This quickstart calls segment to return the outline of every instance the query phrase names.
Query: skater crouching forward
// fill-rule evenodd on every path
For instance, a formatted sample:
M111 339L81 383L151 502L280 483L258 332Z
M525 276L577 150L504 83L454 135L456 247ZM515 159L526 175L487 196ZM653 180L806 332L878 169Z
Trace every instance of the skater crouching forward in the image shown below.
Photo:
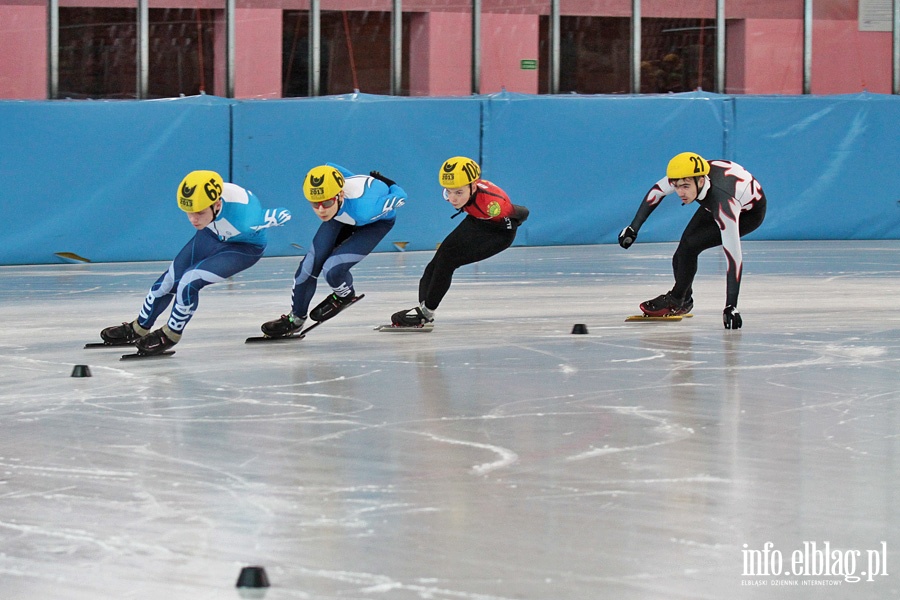
M336 315L356 298L350 269L367 256L395 225L395 209L403 205L407 197L406 192L393 181L373 170L369 176L354 174L339 166L328 163L311 169L303 181L304 194L315 214L322 222L313 239L311 247L300 263L294 277L291 311L278 319L264 323L260 329L266 337L287 337L302 329L309 307L317 286L317 278L322 274L333 292L309 312L308 316L319 323Z
M207 285L220 282L254 265L261 257L267 245L267 228L284 224L291 218L290 212L283 208L264 210L253 193L232 183L225 183L219 173L202 170L189 173L177 188L178 207L185 212L190 222L197 231L151 288L136 319L132 322L106 328L100 334L105 343L112 345L136 344L140 355L152 355L164 352L180 341L184 329L197 309L200 290ZM150 331L155 321L174 298L175 302L166 325L154 331Z
M525 207L512 204L506 193L499 186L481 178L480 166L473 160L465 157L454 157L445 161L439 171L439 182L443 188L443 196L457 211L451 218L465 212L467 216L441 243L433 258L426 267L419 283L418 306L391 315L392 325L396 327L422 327L427 323L433 322L435 312L450 287L454 271L462 266L483 260L495 255L511 246L516 236L517 227L528 218L529 212Z
M699 207L683 232L673 259L675 285L669 292L640 304L641 311L648 316L679 315L689 313L693 306L692 284L697 271L699 254L705 250L719 245L723 246L727 263L727 281L726 306L723 312L723 324L726 329L739 329L743 321L737 310L737 305L742 273L741 237L757 229L763 221L766 213L766 197L759 182L739 164L724 160L708 161L693 152L684 152L673 157L668 164L666 176L655 184L645 196L631 224L623 229L618 238L619 245L627 249L634 242L641 226L664 197L674 191L685 205L697 200Z

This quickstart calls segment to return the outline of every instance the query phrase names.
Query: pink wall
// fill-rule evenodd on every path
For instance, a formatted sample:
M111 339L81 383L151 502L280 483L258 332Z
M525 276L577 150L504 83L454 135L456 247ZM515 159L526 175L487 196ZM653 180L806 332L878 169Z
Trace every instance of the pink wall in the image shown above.
M38 100L47 98L47 8L45 4L36 5L0 5L0 98L9 99Z
M728 0L726 92L734 94L802 94L802 0ZM877 93L891 93L891 32L858 32L854 0L817 0L813 40L812 89L813 94L853 93L865 89ZM438 10L411 13L410 95L414 96L455 96L471 94L471 54L469 0L407 0L404 10ZM522 71L519 64L522 59L548 59L538 51L538 14L545 14L549 4L542 0L485 0L482 27L481 93L492 93L504 88L511 92L537 93L538 71ZM240 0L237 8L235 94L239 98L278 98L281 94L281 30L282 8L307 8L301 0ZM47 85L46 3L41 0L15 0L23 4L7 4L0 0L0 99L46 99ZM644 0L643 16L709 16L714 13L715 0L696 0L689 9L671 0ZM631 0L566 0L564 14L602 14L621 17L630 14ZM225 96L223 12L218 11L215 84L205 92ZM343 8L346 1L363 8L387 10L387 0L330 0ZM133 6L133 0L90 0L90 5ZM153 0L152 6L183 6L183 0ZM222 7L222 0L197 0L197 5ZM87 0L59 0L62 6L84 5Z
M215 15L214 66L214 76L213 89L201 90L202 92L209 93L222 97L226 97L226 66L225 62L226 48L226 27L224 15L224 11L216 11Z
M412 17L410 37L410 96L440 96L467 95L471 94L471 38L470 15L466 13L432 12L428 13L417 13Z
M891 74L891 59L892 41L890 32L860 32L856 21L816 20L813 29L813 56L811 82L811 93L816 94L826 94L849 93L867 90L874 93L890 94L892 90Z
M749 19L727 22L726 94L802 94L803 27L802 21L786 19ZM865 90L875 93L891 93L891 32L859 32L856 20L818 20L814 23L812 39L813 57L811 68L811 93L820 95L859 92Z
M746 88L745 79L745 64L746 28L744 20L728 21L726 27L726 39L725 94L743 94Z
M803 71L803 21L784 19L748 19L744 21L743 70L744 79L742 87L738 82L728 82L728 93L755 94L801 94ZM727 53L742 52L736 48L729 48Z
M538 93L538 70L521 70L521 59L540 59L538 42L539 34L539 17L533 14L513 14L485 13L482 17L482 38L481 93L495 93L504 88L509 92L528 93Z
M774 19L778 18L803 19L803 0L725 0L725 13L727 19L761 18ZM641 13L643 17L652 18L662 17L673 18L713 18L716 13L716 0L641 0ZM613 17L631 17L633 0L565 0L561 6L562 15L608 16ZM835 5L855 4L859 0L815 0L816 19L821 14L847 14L848 10L842 6L842 10L836 10ZM520 0L515 3L515 7L545 15L549 13L549 0ZM484 0L483 5L485 11L490 11L508 4L503 0ZM443 0L431 0L432 9L440 9ZM424 4L426 0L418 0L419 4ZM408 3L404 2L405 10Z
M235 21L235 98L280 98L282 93L282 35L282 12L281 8L271 9L248 9L236 8Z
M410 37L410 96L437 96L470 95L472 90L470 73L471 63L471 14L466 12L432 12L415 14L412 19ZM537 71L522 70L520 60L525 59L538 59L538 16L534 14L512 14L482 13L482 51L480 89L481 93L493 93L505 88L509 92L537 93Z
M282 12L280 8L259 9L235 8L235 45L234 94L235 98L258 98L265 99L280 98L282 91ZM214 89L204 91L222 97L226 97L226 32L224 11L216 11L215 45Z

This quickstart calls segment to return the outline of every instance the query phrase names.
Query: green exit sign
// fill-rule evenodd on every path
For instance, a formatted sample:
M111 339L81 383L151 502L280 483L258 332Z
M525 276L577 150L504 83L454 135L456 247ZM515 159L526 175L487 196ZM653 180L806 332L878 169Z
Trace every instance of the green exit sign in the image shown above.
M520 66L521 70L537 70L538 66L538 61L535 59L522 59L520 62Z

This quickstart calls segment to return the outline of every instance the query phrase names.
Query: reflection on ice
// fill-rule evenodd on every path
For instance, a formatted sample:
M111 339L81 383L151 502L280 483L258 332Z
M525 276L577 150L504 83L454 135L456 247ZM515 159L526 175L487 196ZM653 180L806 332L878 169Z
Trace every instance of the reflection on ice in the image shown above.
M391 336L372 329L415 298L417 280L429 253L374 254L355 269L357 286L367 300L293 344L244 345L263 320L286 309L293 259L266 259L231 281L204 289L197 313L172 359L120 362L121 349L82 350L111 319L129 319L160 264L0 267L0 302L5 323L0 335L0 559L4 599L189 598L249 597L439 599L770 598L773 578L744 576L741 551L771 542L787 552L813 541L844 549L899 548L896 461L900 448L899 317L882 309L900 290L898 244L886 242L747 243L741 308L745 329L725 332L720 323L724 284L720 256L702 256L693 319L657 325L624 323L639 303L669 286L669 245L636 245L625 259L611 247L514 248L487 262L460 269L430 335ZM828 588L828 598L879 599L900 595L898 580L889 575ZM264 565L273 586L265 590L235 589L237 574L246 565ZM791 574L790 598L821 598L824 591ZM89 364L92 377L70 377L75 364ZM573 323L587 324L588 335L572 335Z

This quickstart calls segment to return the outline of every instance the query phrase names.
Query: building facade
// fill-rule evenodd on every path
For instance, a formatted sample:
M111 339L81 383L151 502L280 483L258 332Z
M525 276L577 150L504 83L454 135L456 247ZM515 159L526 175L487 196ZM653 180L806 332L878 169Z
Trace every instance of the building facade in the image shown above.
M103 99L164 98L203 93L240 98L276 98L360 92L412 96L455 96L492 92L608 94L685 92L700 89L731 94L828 94L860 92L896 93L893 0L560 0L474 0L411 0L311 0L245 0L233 4L233 38L229 38L226 0L148 0L144 29L134 0L0 0L0 99ZM141 46L145 48L146 75L139 69ZM720 55L724 86L717 90ZM718 53L717 38L724 40L724 52Z

